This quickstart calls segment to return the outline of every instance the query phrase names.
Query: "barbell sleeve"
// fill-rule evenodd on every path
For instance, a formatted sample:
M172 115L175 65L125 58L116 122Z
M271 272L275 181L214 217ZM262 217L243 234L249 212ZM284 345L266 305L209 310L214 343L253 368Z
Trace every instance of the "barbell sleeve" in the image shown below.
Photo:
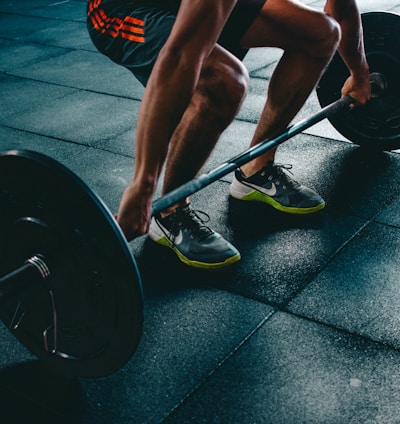
M43 257L39 255L35 255L25 261L21 267L0 278L0 304L1 308L6 307L14 303L28 293L34 290L50 277L50 271Z

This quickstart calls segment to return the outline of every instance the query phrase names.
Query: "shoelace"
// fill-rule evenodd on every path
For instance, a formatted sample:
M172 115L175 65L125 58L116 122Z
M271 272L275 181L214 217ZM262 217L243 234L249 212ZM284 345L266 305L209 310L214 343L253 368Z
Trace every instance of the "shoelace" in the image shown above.
M214 233L207 225L204 225L210 221L210 216L206 212L199 210L194 210L188 207L180 210L178 221L179 219L183 225L191 230L192 234L202 240Z
M294 174L290 170L294 167L290 164L283 164L275 163L274 166L270 168L271 175L275 176L278 181L280 180L283 181L283 188L290 187L295 187L299 185L300 184L284 172L287 171L292 175Z

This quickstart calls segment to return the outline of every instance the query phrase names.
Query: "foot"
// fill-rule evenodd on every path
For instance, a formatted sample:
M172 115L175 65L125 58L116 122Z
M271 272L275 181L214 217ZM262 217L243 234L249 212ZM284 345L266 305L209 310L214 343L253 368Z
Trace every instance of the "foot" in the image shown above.
M295 214L307 214L316 212L325 208L325 202L317 193L292 179L284 170L290 170L292 165L280 165L270 161L267 166L262 169L252 176L245 178L239 169L236 169L230 189L230 195L236 199L261 202L266 203L278 210L283 212Z
M198 268L220 268L234 263L240 260L240 254L234 246L224 239L221 235L204 225L205 221L200 216L201 213L209 220L208 215L200 211L194 211L188 206L177 208L175 212L163 218L159 215L152 217L149 233L150 238L154 241L170 248L175 252L181 261L190 266Z

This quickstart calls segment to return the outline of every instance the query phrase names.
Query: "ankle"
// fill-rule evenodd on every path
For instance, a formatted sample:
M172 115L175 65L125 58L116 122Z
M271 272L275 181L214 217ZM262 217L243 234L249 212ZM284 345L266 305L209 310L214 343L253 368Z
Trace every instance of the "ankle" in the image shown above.
M189 206L190 203L187 201L183 201L183 202L175 204L168 208L160 212L160 216L163 218L172 214L176 212L178 208L183 208L187 206Z
M249 178L256 174L266 167L270 166L275 162L272 160L270 160L265 163L261 164L257 166L247 166L245 165L240 168L239 168L241 173L244 178Z

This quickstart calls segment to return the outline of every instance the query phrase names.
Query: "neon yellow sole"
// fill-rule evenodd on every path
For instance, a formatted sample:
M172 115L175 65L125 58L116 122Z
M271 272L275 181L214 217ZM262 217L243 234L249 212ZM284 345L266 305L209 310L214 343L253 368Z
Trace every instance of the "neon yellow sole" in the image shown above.
M313 207L305 208L288 207L280 204L272 198L261 193L257 191L252 191L252 192L240 198L239 200L248 201L254 201L268 204L274 208L285 213L296 214L302 215L303 214L309 214L317 212L325 208L326 204L325 202L319 204Z
M180 260L182 262L189 266L196 268L207 269L216 269L228 266L233 264L239 261L241 257L240 253L237 254L228 258L222 262L211 263L196 261L190 259L185 256L171 243L167 237L163 237L158 240L152 240L159 244L170 248L174 251Z

